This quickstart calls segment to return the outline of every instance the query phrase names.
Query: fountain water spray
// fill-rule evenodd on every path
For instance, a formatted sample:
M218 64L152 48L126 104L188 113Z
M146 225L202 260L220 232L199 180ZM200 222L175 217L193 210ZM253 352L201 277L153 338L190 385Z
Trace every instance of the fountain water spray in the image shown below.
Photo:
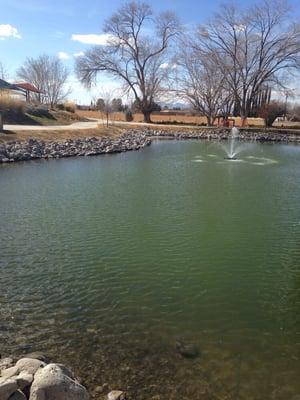
M226 146L225 151L226 149L227 157L226 156L225 159L230 160L235 160L237 159L236 156L238 150L236 147L236 139L238 138L239 134L239 129L235 127L234 126L231 130L231 133L228 140L229 140L229 146Z

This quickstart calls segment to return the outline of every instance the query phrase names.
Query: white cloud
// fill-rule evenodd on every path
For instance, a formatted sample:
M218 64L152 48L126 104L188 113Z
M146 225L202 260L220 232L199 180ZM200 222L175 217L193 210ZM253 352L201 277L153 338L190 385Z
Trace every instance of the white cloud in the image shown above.
M122 89L122 84L118 81L110 79L104 76L101 76L98 81L97 85L93 86L89 89L85 88L78 80L74 74L70 74L67 85L71 87L72 93L68 96L69 100L73 101L78 104L89 105L93 101L101 96L101 94L109 93L113 93L113 97L122 97L124 102L126 102L126 98L123 97L124 93Z
M160 68L164 69L168 69L168 68L172 69L176 69L177 68L177 64L176 63L170 64L166 62L164 64L163 62L160 66Z
M80 57L84 55L84 52L82 51L76 53L74 53L73 56L76 57Z
M104 46L109 44L109 42L113 40L114 36L110 34L72 34L72 35L71 39L74 41L78 41L82 43L89 44L104 45Z
M70 58L69 54L65 52L61 51L59 53L58 51L58 55L57 53L59 59L64 60L66 60Z
M19 39L21 39L21 36L16 28L9 24L0 24L0 40L3 40L11 37Z

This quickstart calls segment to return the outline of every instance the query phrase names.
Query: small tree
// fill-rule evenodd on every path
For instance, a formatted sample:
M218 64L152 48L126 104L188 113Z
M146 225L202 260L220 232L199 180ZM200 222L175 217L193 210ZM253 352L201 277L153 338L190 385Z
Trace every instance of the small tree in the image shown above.
M104 92L101 96L96 102L96 109L101 112L104 116L106 122L105 122L107 127L109 126L109 122L111 119L111 114L115 111L112 96L112 94L108 92Z
M66 89L66 85L69 75L69 71L63 64L61 60L56 57L52 57L48 55L42 55L35 59L29 57L25 62L23 66L18 69L17 74L18 77L32 84L44 94L43 98L41 100L39 94L35 95L35 100L47 103L52 107L61 102L67 97L70 92L70 89Z
M167 12L154 17L150 4L132 1L123 6L107 20L104 26L104 32L111 37L107 46L99 46L93 48L77 59L77 73L81 82L89 86L96 77L98 73L102 71L123 81L126 91L131 92L143 113L145 122L151 122L150 116L154 102L163 90L163 85L168 73L167 68L161 68L168 63L166 58L173 38L179 31L179 22L173 13Z

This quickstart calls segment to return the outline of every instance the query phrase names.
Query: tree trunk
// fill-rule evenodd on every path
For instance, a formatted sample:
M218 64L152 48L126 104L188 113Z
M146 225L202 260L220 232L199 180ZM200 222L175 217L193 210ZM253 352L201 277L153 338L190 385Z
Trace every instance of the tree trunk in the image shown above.
M3 132L3 115L1 111L0 112L0 132Z
M247 125L247 117L245 116L241 116L241 126L244 127Z
M212 117L210 116L205 117L207 118L207 126L209 126L209 127L213 125L212 121Z
M151 112L147 111L144 111L143 114L144 118L144 122L147 123L151 123Z

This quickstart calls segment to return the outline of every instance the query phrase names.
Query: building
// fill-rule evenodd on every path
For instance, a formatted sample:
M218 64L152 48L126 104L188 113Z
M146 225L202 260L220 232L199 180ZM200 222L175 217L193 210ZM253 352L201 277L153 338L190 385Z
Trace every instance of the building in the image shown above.
M17 92L21 90L16 86L17 85L12 84L2 79L0 79L0 92L2 93L6 93L8 91L15 91Z
M30 102L33 95L37 95L37 101L40 102L41 102L41 96L45 94L29 82L18 82L13 84L22 92L25 97L26 102Z

